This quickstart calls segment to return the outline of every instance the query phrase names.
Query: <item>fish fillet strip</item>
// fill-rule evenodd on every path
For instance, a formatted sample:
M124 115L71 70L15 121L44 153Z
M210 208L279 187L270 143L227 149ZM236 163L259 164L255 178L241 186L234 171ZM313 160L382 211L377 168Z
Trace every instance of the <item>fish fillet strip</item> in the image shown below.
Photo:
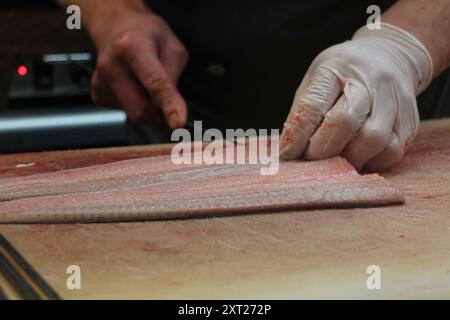
M272 176L260 176L260 165L173 165L169 155L120 161L108 164L21 177L0 179L0 223L82 222L143 220L193 217L273 211L291 209L398 204L405 201L402 192L376 174L359 175L347 161L339 157L325 160L308 162L298 161L281 162L279 172Z

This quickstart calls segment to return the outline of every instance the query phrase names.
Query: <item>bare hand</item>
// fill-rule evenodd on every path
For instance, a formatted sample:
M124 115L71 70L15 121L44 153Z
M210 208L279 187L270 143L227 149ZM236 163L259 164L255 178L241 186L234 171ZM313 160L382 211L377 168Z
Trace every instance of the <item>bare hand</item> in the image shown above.
M184 46L177 38L166 23L159 17L147 10L134 10L125 14L120 14L113 17L98 19L98 25L93 24L91 31L94 41L98 49L98 59L96 69L92 78L92 96L94 101L104 105L121 107L132 121L145 121L150 122L161 121L163 117L172 129L184 126L187 119L187 109L186 104L177 88L177 82L188 61L188 54Z

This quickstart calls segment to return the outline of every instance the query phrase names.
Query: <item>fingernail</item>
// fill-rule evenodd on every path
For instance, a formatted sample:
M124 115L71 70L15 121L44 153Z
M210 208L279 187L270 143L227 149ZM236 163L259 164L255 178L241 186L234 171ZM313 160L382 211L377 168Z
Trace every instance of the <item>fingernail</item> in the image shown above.
M170 114L168 118L168 123L170 127L170 128L174 129L178 127L179 123L178 113L174 112Z

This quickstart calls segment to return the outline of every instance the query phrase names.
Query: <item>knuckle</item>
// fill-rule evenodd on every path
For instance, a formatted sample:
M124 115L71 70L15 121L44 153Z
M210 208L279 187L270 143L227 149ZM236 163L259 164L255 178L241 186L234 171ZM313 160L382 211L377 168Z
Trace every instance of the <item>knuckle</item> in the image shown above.
M378 77L377 75L378 81L385 82L391 81L397 77L396 72L393 70L385 68L380 68L378 71Z
M345 60L347 64L349 63L353 63L360 64L364 56L360 51L360 49L356 46L346 45L348 46L344 46L340 49L341 53L341 54L336 57L337 58L341 61Z
M168 27L164 19L157 15L153 15L151 21L152 26L155 27L163 28L164 27Z
M129 32L126 32L120 36L114 41L113 46L114 52L118 53L119 54L123 54L127 52L132 48L134 40L134 36L132 32L128 31Z
M321 93L319 88L313 87L309 87L300 97L296 97L294 102L294 106L298 111L303 110L312 113L316 113L321 116L321 117L325 115L326 102L327 102L325 94Z
M105 58L101 58L97 61L96 70L100 76L109 76L110 74L110 68L111 64L109 59Z
M184 45L177 41L176 41L171 44L171 50L175 56L177 56L183 58L187 58L188 54L188 53Z
M376 126L366 126L362 129L362 133L365 140L368 145L373 145L374 147L378 147L386 144L388 138L388 134L383 129L375 127Z
M346 110L341 110L343 111L336 112L333 121L335 123L339 123L340 127L344 128L347 130L353 130L357 128L358 124L358 122L355 117Z
M152 92L159 93L163 92L169 89L170 89L170 83L164 76L157 74L153 73L149 73L145 78L144 81L144 85L146 88L150 88Z
M345 46L341 43L342 44L337 44L330 47L320 52L316 57L313 62L314 65L314 63L317 65L321 64L325 61L331 59L337 55L341 55L343 50L345 50Z
M297 91L296 95L293 102L298 105L307 106L315 111L322 113L323 116L327 110L331 102L342 88L342 86L334 72L324 65L320 65L314 70L310 80L306 87L303 91Z

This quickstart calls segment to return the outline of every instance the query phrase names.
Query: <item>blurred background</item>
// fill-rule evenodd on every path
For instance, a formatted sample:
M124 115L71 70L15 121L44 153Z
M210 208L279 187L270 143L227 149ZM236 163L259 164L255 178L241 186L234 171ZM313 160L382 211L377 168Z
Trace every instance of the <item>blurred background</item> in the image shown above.
M83 30L71 31L65 28L67 15L51 1L1 0L0 8L0 153L129 145L167 142L169 138L167 128L142 125L132 125L127 122L126 116L121 110L95 105L90 98L90 77L95 66L95 49L88 36ZM450 77L448 71L432 83L428 90L419 97L419 105L422 119L450 116Z
M160 128L153 126L127 124L126 113L117 109L94 105L90 97L90 78L95 65L95 48L84 30L69 30L65 27L68 15L51 1L41 1L19 0L8 1L2 0L0 4L0 153L113 146L130 145L166 142L170 138L166 127Z

